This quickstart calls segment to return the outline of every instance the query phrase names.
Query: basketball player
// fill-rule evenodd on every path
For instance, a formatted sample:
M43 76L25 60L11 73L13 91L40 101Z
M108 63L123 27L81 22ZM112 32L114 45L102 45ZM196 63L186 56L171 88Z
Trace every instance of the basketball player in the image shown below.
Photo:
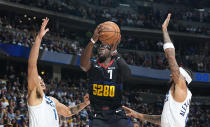
M45 84L42 79L38 74L37 65L37 61L39 54L39 49L43 36L50 30L45 28L49 20L50 19L46 18L43 21L39 34L36 37L34 45L32 47L29 58L28 63L28 99L27 97L29 116L29 126L32 127L59 127L59 119L58 114L63 116L65 117L69 117L75 114L76 114L83 109L90 103L89 101L89 97L87 94L84 98L85 102L80 104L73 107L68 107L62 104L56 99L52 97L45 96L44 91L46 88Z
M117 44L121 41L119 39L115 44L111 45L105 44L101 44L98 49L98 56L96 60L92 60L91 58L94 45L98 40L100 31L104 28L100 24L95 30L93 36L82 54L80 63L81 69L88 73L89 83L89 91L91 107L93 108L93 118L91 122L90 127L131 127L131 122L130 122L121 106L122 95L123 87L122 83L130 74L130 70L128 66L122 57L116 53ZM115 54L113 53L115 50Z
M164 42L164 46L163 46L165 53L166 57L168 61L171 72L170 78L170 82L171 86L166 96L164 105L162 113L162 115L150 115L138 113L131 109L123 106L123 107L126 112L127 116L132 116L139 119L148 121L155 124L160 125L162 126L160 127L185 127L188 119L189 109L192 95L187 86L188 85L189 85L192 80L192 73L190 70L179 67L176 61L175 56L175 49L167 31L168 23L169 23L171 14L168 14L168 16L164 23L163 23L162 27Z

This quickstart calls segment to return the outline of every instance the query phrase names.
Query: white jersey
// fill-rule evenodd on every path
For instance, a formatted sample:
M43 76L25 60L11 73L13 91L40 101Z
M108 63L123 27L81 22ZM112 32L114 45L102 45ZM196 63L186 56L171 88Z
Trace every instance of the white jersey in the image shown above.
M179 103L174 100L171 94L171 93L170 89L167 95L166 94L165 102L162 113L161 118L161 127L185 127L188 119L189 109L192 95L190 91L188 89L187 92L187 96L184 102Z
M34 106L29 106L28 104L29 118L29 127L59 127L59 118L57 114L56 106L53 100L48 97L44 95L43 98L42 103L40 105Z

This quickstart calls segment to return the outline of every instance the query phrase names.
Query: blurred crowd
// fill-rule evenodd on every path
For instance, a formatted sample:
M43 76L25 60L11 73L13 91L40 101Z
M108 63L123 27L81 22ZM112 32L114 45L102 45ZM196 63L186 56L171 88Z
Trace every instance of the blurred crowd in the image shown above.
M37 27L35 28L31 28L31 25L23 25L23 26L15 24L11 24L7 18L8 17L0 17L0 42L2 43L6 43L18 45L27 47L31 47L33 44L34 43L36 34L39 29L36 31L34 31L38 28L40 28L41 27L37 25ZM54 52L58 52L67 54L71 54L80 55L83 49L80 45L79 42L80 39L79 36L75 38L75 37L70 38L72 39L65 37L61 37L61 35L56 33L50 32L43 38L43 39L42 43L40 47L41 50L49 51ZM75 36L73 32L71 36ZM34 27L36 26L35 24Z
M154 29L160 29L163 22L166 16L169 12L172 13L173 22L172 20L170 24L170 29L174 31L205 34L210 34L210 26L206 25L195 25L189 24L191 22L210 22L210 13L203 9L196 9L189 5L184 8L182 7L176 6L169 8L162 8L144 7L140 7L135 11L131 9L124 10L123 12L121 8L117 9L111 9L110 7L120 6L119 5L121 1L101 0L88 0L88 3L90 3L90 6L84 3L72 0L36 0L38 1L30 0L7 0L10 1L15 2L31 6L39 7L40 8L58 12L64 13L81 17L85 19L91 19L97 22L101 22L109 20L117 22L120 26L128 26L145 28ZM179 21L187 21L188 24L185 24ZM136 2L129 2L134 4L128 6L135 6L135 3ZM106 6L104 7L96 7L99 5ZM127 1L122 1L122 3L127 3ZM166 7L167 5L162 4ZM92 7L91 5L96 5Z
M28 127L28 122L27 100L26 102L27 94L27 83L26 76L27 78L26 70L26 66L20 71L16 71L18 68L18 66L7 65L5 66L7 67L1 66L0 83L0 126L3 125L7 127ZM68 75L69 78L64 80L59 81L56 79L52 80L49 76L43 76L47 89L45 93L49 96L52 96L56 98L62 103L68 106L73 106L79 103L83 102L83 97L87 91L87 84L86 80L78 78L73 78ZM160 89L140 89L142 88L135 89L129 88L130 90L126 89L123 94L123 105L129 106L139 112L149 114L161 114L163 106L164 98L164 94L167 92ZM190 110L188 125L190 127L210 127L210 121L209 117L210 113L209 105L204 104L202 101L192 99ZM60 127L89 127L88 125L92 117L90 105L78 114L74 116L68 118L60 117ZM133 123L138 127L159 127L145 121L140 121L132 118ZM195 98L195 96L192 97ZM208 101L208 99L205 100Z
M160 40L144 39L140 39L134 36L123 35L121 42L119 45L119 51L125 59L127 63L133 65L153 68L158 69L164 69L168 68L166 59L162 49L163 42ZM185 40L185 44L181 42L183 41L175 40L176 53L179 66L184 66L190 68L194 71L201 72L210 72L210 51L209 53L210 44L206 42L198 43L197 44L198 40L193 41L191 40L189 41ZM71 37L63 37L59 34L51 32L49 32L44 38L42 43L40 49L46 51L56 52L68 54L81 55L82 52L85 46L92 34L91 32L87 32L88 35L86 36L77 35L76 33L68 34ZM34 31L35 28L31 28L31 25L26 25L19 27L19 25L13 24L8 21L7 17L0 17L0 43L5 43L14 44L27 47L31 47L35 40L35 36L38 30ZM33 27L40 28L37 24Z
M127 62L128 63L132 65L142 66L147 67L158 69L164 69L168 68L168 64L164 54L162 46L163 46L163 42L160 40L156 41L158 40L139 39L134 37L128 36L124 36L119 46L121 49L123 56ZM209 53L210 44L206 42L204 42L198 43L198 40L191 40L189 41L185 40L185 43L182 43L182 40L174 40L174 43L176 51L176 59L179 65L182 66L187 67L197 72L210 72L210 51ZM128 50L123 50L123 49L127 49Z

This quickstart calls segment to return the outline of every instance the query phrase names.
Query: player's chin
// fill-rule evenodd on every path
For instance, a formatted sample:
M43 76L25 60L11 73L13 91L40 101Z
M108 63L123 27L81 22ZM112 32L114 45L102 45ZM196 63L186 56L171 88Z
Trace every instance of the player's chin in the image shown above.
M99 60L98 58L99 62L103 62L107 59L106 58L103 54L103 56L99 56Z

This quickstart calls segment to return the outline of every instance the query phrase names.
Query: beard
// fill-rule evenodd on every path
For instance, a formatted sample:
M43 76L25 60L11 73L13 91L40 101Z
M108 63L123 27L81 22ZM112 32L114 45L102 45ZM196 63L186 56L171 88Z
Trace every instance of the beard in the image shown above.
M100 63L103 63L106 59L106 57L104 56L100 56L98 60L99 60Z

